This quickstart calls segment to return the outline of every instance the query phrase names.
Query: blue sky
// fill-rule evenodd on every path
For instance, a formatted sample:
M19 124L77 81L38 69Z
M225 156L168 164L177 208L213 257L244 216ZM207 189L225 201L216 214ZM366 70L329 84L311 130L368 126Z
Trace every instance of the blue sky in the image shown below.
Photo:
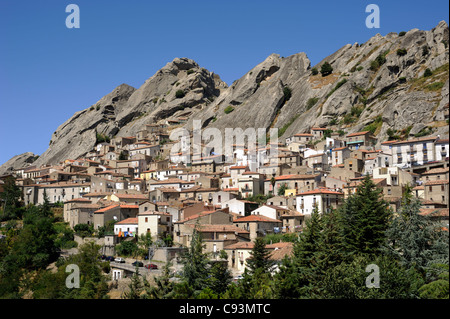
M449 1L376 1L351 0L345 1L254 0L238 1L192 0L188 1L118 0L48 0L42 1L0 0L0 165L14 156L29 151L40 155L47 149L52 133L76 112L89 107L120 84L125 83L138 88L159 69L176 57L187 57L195 60L201 66L220 75L229 85L274 52L286 56L304 51L314 65L346 44L366 41L376 34L405 31L415 28L430 30L442 20L448 21ZM380 7L380 29L369 29L365 27L366 7L371 2ZM80 29L66 29L66 6L73 3L80 7Z

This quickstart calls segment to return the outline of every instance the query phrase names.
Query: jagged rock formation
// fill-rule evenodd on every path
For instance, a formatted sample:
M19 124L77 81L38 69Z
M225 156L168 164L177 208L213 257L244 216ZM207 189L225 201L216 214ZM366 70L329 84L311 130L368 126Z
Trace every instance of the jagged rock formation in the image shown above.
M227 87L220 77L200 67L192 60L184 58L176 58L147 80L138 90L123 83L92 106L75 114L54 132L49 147L36 162L36 165L53 164L65 159L74 159L91 151L96 144L97 138L97 133L111 136L127 136L134 135L148 123L169 117L176 113L189 116L192 109L203 107L221 94L221 91Z
M0 165L0 176L12 173L13 170L23 168L27 166L32 164L36 159L37 156L34 153L28 152L21 154L13 157L2 165L1 167Z
M388 129L405 138L430 127L429 134L448 136L448 125L444 117L448 113L449 89L448 73L449 65L449 31L447 23L443 21L430 31L414 29L403 35L392 33L382 36L378 34L362 44L346 45L313 67L305 52L286 57L273 54L228 87L217 75L201 67L195 62L186 58L175 58L150 78L138 89L122 84L90 107L77 113L58 128L52 136L48 150L42 154L35 164L53 164L68 158L76 158L92 150L96 143L96 132L112 137L134 135L147 124L164 120L171 117L184 117L188 119L185 126L191 128L193 119L202 119L203 127L230 128L263 128L278 127L282 138L298 132L307 132L312 127L328 127L336 131L354 132L365 129L370 126L380 141L387 139ZM312 74L313 68L319 70L325 60L331 64L333 72L326 76ZM426 69L433 71L431 75L424 77Z

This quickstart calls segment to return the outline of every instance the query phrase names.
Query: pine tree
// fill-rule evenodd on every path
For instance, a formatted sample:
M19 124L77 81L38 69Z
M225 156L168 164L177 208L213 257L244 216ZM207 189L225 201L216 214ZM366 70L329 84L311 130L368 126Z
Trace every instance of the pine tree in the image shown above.
M184 266L183 271L183 275L184 279L190 287L191 286L194 290L202 290L208 286L206 282L209 274L209 268L208 266L209 260L207 256L203 251L204 246L202 238L197 228L199 227L198 222L194 228L190 245L190 246L187 252L183 257L182 262Z
M270 252L265 247L266 245L263 238L259 237L255 239L254 246L251 252L250 251L250 256L247 260L247 266L249 270L249 273L252 277L258 270L260 274L265 274L269 273L270 274L272 270L274 265L274 261L270 260Z
M211 268L211 277L209 278L209 282L208 286L214 293L218 295L222 295L227 289L227 288L231 282L232 277L229 269L226 262L214 262Z
M141 297L143 290L143 284L140 277L139 271L139 267L140 266L136 265L134 274L133 275L131 279L131 281L128 287L129 287L129 291L124 292L123 299L141 299Z
M155 286L151 286L148 281L144 277L144 283L145 291L144 298L149 299L169 299L173 297L174 291L173 293L174 285L171 279L174 276L170 269L172 265L170 261L164 265L162 275L154 278L155 282Z
M312 293L314 283L316 279L317 258L323 229L322 218L317 208L314 208L310 218L306 220L306 226L298 241L294 243L293 256L284 258L280 266L280 270L275 276L275 289L277 297L282 299L299 298L303 297L310 298Z
M331 65L327 62L325 62L321 67L321 71L320 71L322 75L322 76L326 76L332 73L333 69Z
M449 251L448 232L442 231L438 225L430 220L427 216L421 216L420 213L421 202L417 199L412 199L409 203L404 200L398 215L391 222L386 232L387 238L386 244L382 250L389 255L399 260L402 265L407 268L414 267L420 272L424 273L436 264L449 264Z
M360 186L357 187L356 193L349 196L340 209L341 219L341 226L343 243L343 247L349 255L360 253L374 254L378 253L385 240L385 232L388 226L391 213L388 203L382 199L382 190L377 187L368 175L362 181Z

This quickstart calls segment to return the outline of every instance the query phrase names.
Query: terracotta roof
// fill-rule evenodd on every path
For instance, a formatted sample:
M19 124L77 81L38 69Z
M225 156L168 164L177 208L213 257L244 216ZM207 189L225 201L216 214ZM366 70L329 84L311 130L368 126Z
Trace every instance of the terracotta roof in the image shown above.
M448 217L449 215L449 209L447 208L423 208L421 209L419 214L423 216L443 217Z
M131 209L139 209L139 205L128 205L126 204L122 205L121 203L120 208Z
M246 222L274 222L281 223L281 221L264 216L260 215L251 215L243 217L234 220L235 223Z
M449 184L449 180L448 179L446 180L439 180L429 181L424 184L427 186L432 185L436 185Z
M424 137L420 138L417 138L403 141L399 141L393 144L397 145L400 144L405 144L417 142L427 141L431 140L435 140L437 138L435 137Z
M360 131L362 132L357 132L349 134L346 136L349 137L358 136L368 134L366 133L370 133L370 131Z
M447 168L434 168L427 171L421 174L424 175L437 174L444 173L448 173L449 171L449 167L445 167Z
M184 223L188 221L196 219L213 213L219 210L214 210L212 211L203 211L199 213L192 215L177 222L175 223Z
M236 232L240 233L249 234L249 231L243 229L235 225L225 224L202 224L198 225L192 224L194 225L187 225L191 227L197 227L198 232L228 232L226 233L232 232Z
M254 243L252 242L237 242L237 243L229 245L223 248L226 249L249 249L249 250L253 249L254 245Z
M113 194L120 199L137 199L148 200L148 196L144 194Z
M95 213L102 213L108 211L112 209L121 206L119 205L111 205L106 207L105 207L94 212Z
M142 212L138 213L139 216L150 215L159 215L170 216L170 214L165 212L155 211L144 211L146 212Z
M129 218L125 219L121 221L116 223L115 225L132 224L138 224L138 218Z
M320 194L340 195L345 195L341 192L339 192L327 189L316 189L314 190L308 191L297 194L297 196L309 195Z
M275 180L287 180L304 179L310 179L315 178L319 175L305 174L301 175L295 174L292 174L288 175L282 175L275 177ZM266 181L270 181L272 179L266 179Z
M244 169L249 167L247 166L232 166L234 167L230 167L230 169Z
M385 145L395 143L399 141L397 140L394 140L390 141L385 141L381 143L381 145Z
M299 134L294 134L295 137L313 137L313 134L307 133L297 133Z

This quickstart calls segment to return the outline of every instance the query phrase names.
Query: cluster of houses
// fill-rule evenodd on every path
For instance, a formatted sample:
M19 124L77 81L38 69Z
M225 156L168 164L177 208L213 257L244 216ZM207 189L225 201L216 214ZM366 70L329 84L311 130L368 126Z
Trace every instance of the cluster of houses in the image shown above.
M150 233L154 240L171 237L175 246L185 247L189 246L195 226L202 235L207 251L217 255L223 249L229 254L229 268L242 271L255 239L269 234L301 232L307 219L315 209L322 213L338 207L353 193L366 175L371 177L395 212L399 209L401 198L407 187L412 187L414 195L422 201L422 214L431 216L448 228L449 186L449 140L438 137L424 137L398 141L379 141L368 131L345 134L330 133L326 128L311 128L309 133L296 134L275 145L278 151L271 154L271 148L265 145L252 152L244 145L233 145L232 161L212 149L207 156L192 159L182 152L172 152L175 141L170 141L169 133L177 123L167 122L163 124L148 124L134 136L112 138L110 142L99 143L91 152L79 159L67 159L57 165L39 167L29 166L14 171L17 185L22 188L25 204L42 204L46 195L51 203L63 205L64 219L72 228L79 224L92 225L95 230L113 224L112 246L126 239ZM277 243L266 246L272 251L272 258L279 260L292 252L292 243Z

